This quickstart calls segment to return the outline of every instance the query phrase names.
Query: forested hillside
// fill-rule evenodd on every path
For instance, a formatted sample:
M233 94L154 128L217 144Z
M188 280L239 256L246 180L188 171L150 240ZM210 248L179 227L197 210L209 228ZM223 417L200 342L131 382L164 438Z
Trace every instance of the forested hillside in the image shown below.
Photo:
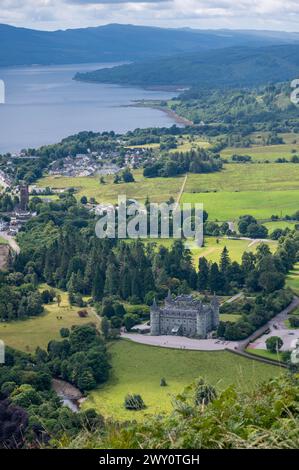
M299 45L282 45L259 48L253 47L235 47L191 54L187 54L174 57L159 59L115 67L111 69L104 69L84 74L77 74L75 78L79 80L85 80L95 82L102 82L143 86L192 86L196 85L202 87L251 86L294 79L299 75Z

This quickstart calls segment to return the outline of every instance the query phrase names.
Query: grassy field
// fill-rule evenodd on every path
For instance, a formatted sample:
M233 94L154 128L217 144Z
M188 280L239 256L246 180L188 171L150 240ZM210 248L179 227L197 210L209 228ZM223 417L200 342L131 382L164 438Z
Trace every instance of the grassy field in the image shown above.
M205 247L199 248L194 244L196 243L190 244L189 243L195 265L197 266L199 257L205 257L209 261L215 262L219 262L222 251L225 246L228 249L231 260L240 262L244 251L251 251L255 253L259 243L256 243L250 246L249 246L251 242L247 240L242 240L221 238L211 237L205 237ZM270 242L269 246L274 253L277 247L277 242Z
M299 263L297 263L294 270L290 272L288 276L287 277L287 286L291 288L298 296L299 294Z
M249 247L252 241L237 239L232 239L217 237L205 237L204 240L205 246L200 248L196 244L194 241L186 241L186 247L190 248L194 264L197 268L199 257L206 257L207 261L219 262L222 251L225 246L229 251L230 258L234 261L240 262L244 251L251 251L255 253L257 248L260 243L255 243ZM156 244L157 250L160 245L170 249L174 242L173 239L154 239L152 240L145 240L144 243L152 243ZM275 252L277 247L277 242L268 242L272 252Z
M8 241L4 238L0 236L0 243L1 245L8 244Z
M243 215L250 214L254 216L258 219L265 219L269 218L273 215L283 216L292 214L298 209L298 202L299 192L295 191L272 191L261 191L227 192L205 193L192 194L187 192L183 194L181 202L198 203L203 203L205 209L209 214L209 221L217 220L222 221L234 220Z
M291 164L277 164L230 164L224 165L224 169L220 172L205 174L189 174L187 183L185 188L185 192L190 193L200 193L208 191L230 192L253 191L276 191L299 190L299 165ZM294 198L297 196L294 193Z
M276 221L266 222L262 224L267 227L270 235L275 229L279 228L280 229L284 229L288 228L291 230L293 230L295 228L296 222L291 222L285 221L281 220L283 221Z
M270 359L278 361L282 360L282 356L281 353L273 353L269 351L262 349L260 349L246 348L246 351L254 355L262 357L268 359Z
M222 157L230 160L232 155L247 155L252 157L252 161L257 162L263 162L267 161L274 162L279 158L284 158L288 160L296 153L291 151L295 150L298 155L299 153L299 143L294 144L288 143L280 145L262 146L254 146L250 148L227 148L222 151L221 154Z
M125 195L129 198L144 201L148 195L152 202L162 202L167 200L172 196L176 198L181 188L184 177L180 176L175 178L160 178L150 179L142 177L142 170L134 171L135 183L128 183L114 184L112 176L105 177L106 184L100 184L99 177L63 177L49 176L41 179L37 184L41 187L62 188L74 187L78 189L76 195L78 199L85 194L88 198L93 197L100 203L116 203L118 195Z
M205 378L220 390L231 384L235 384L243 389L251 388L258 382L280 374L281 370L277 367L263 364L236 356L228 352L205 352L167 349L142 345L124 340L121 340L110 344L112 367L111 376L108 382L90 394L88 400L83 404L83 408L94 407L106 416L112 416L119 419L143 419L146 414L171 410L172 397L180 392L188 385L201 376ZM129 393L140 393L147 407L145 411L133 412L125 410L123 404L125 396ZM160 380L163 376L167 380L168 387L160 387Z
M249 213L260 219L268 219L274 214L279 216L290 215L298 209L299 185L299 165L289 164L229 164L224 166L223 171L209 174L189 174L182 197L180 202L202 202L209 213L210 220L234 220L240 216ZM83 195L96 198L97 202L116 203L118 195L126 194L127 198L131 198L144 201L148 195L153 202L160 202L168 200L171 196L176 200L184 180L184 176L172 178L156 178L152 179L144 178L140 169L134 172L135 182L126 184L114 184L112 175L105 178L106 184L100 184L99 177L57 177L51 176L41 179L38 184L42 187L63 188L73 187L77 188L77 199Z
M45 348L50 340L56 339L60 339L60 329L64 327L70 328L74 325L79 325L91 322L98 322L97 318L93 312L89 309L89 317L85 318L80 318L77 314L79 308L70 306L67 297L67 293L56 289L60 293L62 300L60 307L55 303L45 306L45 311L42 315L22 321L17 321L0 324L0 338L7 345L23 351L33 353L38 346ZM63 317L58 320L57 317Z
M202 203L209 214L209 220L234 220L240 216L250 213L259 219L269 219L273 214L281 216L294 213L298 206L297 202L299 195L299 165L287 164L249 164L245 165L229 164L224 166L224 171L210 174L189 174L181 202Z

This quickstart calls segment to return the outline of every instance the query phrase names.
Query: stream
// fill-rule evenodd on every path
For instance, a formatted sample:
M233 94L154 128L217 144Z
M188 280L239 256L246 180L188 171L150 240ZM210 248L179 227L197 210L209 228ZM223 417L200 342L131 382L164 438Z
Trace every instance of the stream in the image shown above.
M83 396L80 390L69 383L63 380L59 379L52 379L52 388L62 400L64 405L71 409L74 412L79 412L80 408L80 403L83 398Z

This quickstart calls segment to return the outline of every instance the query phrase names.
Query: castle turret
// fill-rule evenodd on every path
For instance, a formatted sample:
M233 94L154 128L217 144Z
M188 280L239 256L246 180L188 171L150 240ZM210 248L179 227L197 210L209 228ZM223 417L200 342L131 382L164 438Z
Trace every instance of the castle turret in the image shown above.
M211 302L212 316L212 325L213 329L216 329L218 327L219 323L219 301L216 295L214 293L214 295Z
M160 335L160 311L157 305L155 297L153 303L153 304L150 310L150 323L151 329L150 334L154 336L156 336Z

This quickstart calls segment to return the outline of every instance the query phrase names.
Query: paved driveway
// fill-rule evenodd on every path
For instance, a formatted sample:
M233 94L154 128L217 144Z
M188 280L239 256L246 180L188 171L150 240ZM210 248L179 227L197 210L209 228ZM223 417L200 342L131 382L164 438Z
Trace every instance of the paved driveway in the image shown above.
M122 333L122 338L130 339L135 342L147 345L169 348L192 350L211 351L216 351L223 350L227 348L234 349L237 343L233 342L216 340L214 339L207 339L203 340L177 336L152 336L144 334Z

